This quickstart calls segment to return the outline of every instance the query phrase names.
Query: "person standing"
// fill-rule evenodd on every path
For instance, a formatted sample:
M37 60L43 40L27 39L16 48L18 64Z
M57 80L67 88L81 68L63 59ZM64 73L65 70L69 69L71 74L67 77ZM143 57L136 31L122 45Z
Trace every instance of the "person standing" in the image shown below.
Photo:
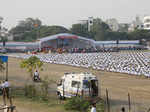
M121 112L125 112L125 107L122 107L121 110Z
M96 103L93 103L92 105L91 112L96 112Z
M8 100L9 98L9 93L10 85L8 81L9 80L5 80L4 85L5 90Z
M3 83L4 82L0 81L0 95L4 94L3 93Z

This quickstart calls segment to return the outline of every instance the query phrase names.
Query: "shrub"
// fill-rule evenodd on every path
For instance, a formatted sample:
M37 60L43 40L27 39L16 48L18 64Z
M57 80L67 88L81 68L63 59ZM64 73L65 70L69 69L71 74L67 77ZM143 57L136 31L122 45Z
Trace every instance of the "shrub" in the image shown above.
M30 97L28 98L32 98L36 96L36 90L35 85L25 85L24 92L25 90L25 96Z
M88 110L90 103L82 98L78 97L74 97L70 99L68 99L68 100L65 104L64 106L66 110L71 110L82 111L86 112Z
M47 80L43 80L41 86L41 93L42 91L41 95L43 99L44 100L48 100L48 95L49 81Z

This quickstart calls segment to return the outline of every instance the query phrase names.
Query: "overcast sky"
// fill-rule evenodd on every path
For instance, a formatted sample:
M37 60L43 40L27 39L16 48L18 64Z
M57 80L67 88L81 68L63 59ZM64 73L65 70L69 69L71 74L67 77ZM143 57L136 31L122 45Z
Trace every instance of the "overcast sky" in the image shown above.
M87 18L91 16L95 17L99 17L105 20L109 18L114 18L118 19L119 22L130 22L135 19L135 17L137 14L141 16L148 15L150 15L150 0L0 0L0 16L4 17L3 25L9 28L13 27L13 26L17 25L18 21L22 20L28 17L38 18L42 20L43 24L50 25L60 25L64 26L68 28L73 24L79 22L79 20L87 19Z

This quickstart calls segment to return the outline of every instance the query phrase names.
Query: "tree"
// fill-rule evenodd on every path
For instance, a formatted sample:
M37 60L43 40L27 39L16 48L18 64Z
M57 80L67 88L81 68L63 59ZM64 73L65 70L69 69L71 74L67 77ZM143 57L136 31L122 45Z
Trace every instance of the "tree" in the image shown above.
M41 26L40 29L40 37L44 37L57 34L62 33L70 33L70 31L64 27L60 26Z
M53 35L60 33L67 33L71 32L67 29L61 26L50 26L42 25L42 23L39 19L27 18L26 20L20 21L18 25L10 30L10 33L13 34L15 42L16 41L35 41L36 39L48 36Z
M150 34L149 30L138 30L138 29L134 31L129 33L130 40L138 40L145 39L149 40Z
M88 28L86 27L88 27L87 24L73 24L71 30L70 28L71 32L71 33L85 37L89 37L89 35Z
M32 40L32 42L35 38L36 40L37 34L36 36L37 29L39 29L42 24L42 23L39 19L27 18L24 20L20 21L16 27L12 28L9 32L10 33L14 36L14 40L17 41L31 40L30 41Z
M24 60L20 63L20 67L23 68L24 68L29 72L31 77L33 77L33 72L34 74L35 69L42 70L43 63L42 60L41 62L39 58L35 56L31 56L30 58Z
M91 32L90 32L92 36L95 40L106 40L106 35L110 30L109 26L105 23L102 21L100 20L102 19L96 18L98 19L94 19L93 25L91 27Z
M129 25L127 24L119 24L119 32L128 32Z
M93 20L93 24L90 26L91 30L89 32L88 29L88 23L82 24L73 24L71 30L72 33L75 34L86 37L88 37L95 40L104 40L106 39L106 35L109 30L110 32L109 26L105 23L99 18L97 18Z
M0 72L3 72L5 69L4 64L0 58Z
M127 32L118 32L111 31L107 32L106 36L106 40L129 40L129 36Z

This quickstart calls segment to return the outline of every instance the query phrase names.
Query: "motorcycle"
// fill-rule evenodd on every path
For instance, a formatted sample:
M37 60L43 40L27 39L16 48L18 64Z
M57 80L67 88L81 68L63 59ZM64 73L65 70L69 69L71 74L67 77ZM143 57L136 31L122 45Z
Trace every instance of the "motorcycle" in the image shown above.
M33 79L34 82L40 82L42 80L38 77L40 76L34 76Z

